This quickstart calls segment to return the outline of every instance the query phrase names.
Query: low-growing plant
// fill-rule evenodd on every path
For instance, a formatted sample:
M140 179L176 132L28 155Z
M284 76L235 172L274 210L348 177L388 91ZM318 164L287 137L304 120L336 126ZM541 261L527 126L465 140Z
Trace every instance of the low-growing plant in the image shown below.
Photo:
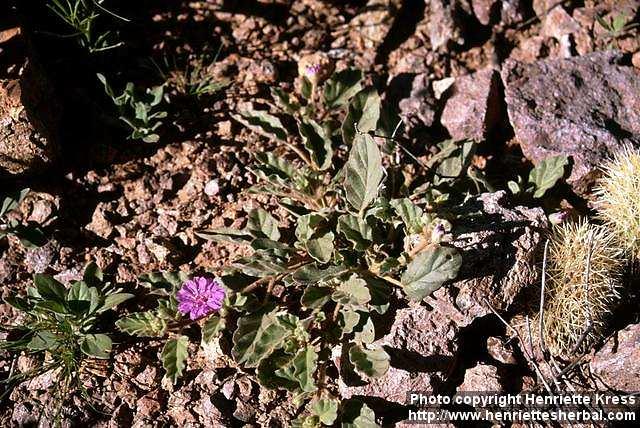
M16 209L24 200L31 190L27 188L17 192L0 197L0 239L10 235L17 237L25 247L31 247L43 245L46 241L45 235L41 228L34 224L23 224L10 216L10 213Z
M175 59L171 62L166 56L160 66L154 61L152 61L155 68L167 85L174 87L178 94L187 97L193 97L198 98L212 95L228 87L231 83L231 79L219 79L209 71L209 67L217 61L220 49L212 59L208 59L207 54L202 54L188 58L186 65L182 66L177 65Z
M249 212L246 227L241 230L223 228L198 231L202 239L245 245L253 249L253 255L237 259L219 279L197 277L189 281L174 274L155 275L154 290L165 295L154 310L132 314L118 321L118 328L131 334L167 338L161 356L167 377L174 383L185 369L188 343L184 328L199 324L204 346L226 332L232 333L232 357L241 368L255 370L258 381L265 387L290 391L298 405L306 405L293 425L309 427L331 425L337 420L356 426L375 426L375 414L358 400L340 401L336 384L359 378L364 381L383 376L389 368L389 354L374 341L381 333L376 326L398 295L418 303L456 276L462 262L460 253L448 241L451 222L457 218L445 208L450 190L466 178L475 142L442 142L443 152L429 163L428 181L422 183L406 181L393 156L382 154L374 135L390 135L377 90L362 86L362 74L354 69L335 73L321 86L321 81L303 76L300 95L273 88L272 93L278 116L264 110L246 109L233 117L249 128L280 143L286 154L257 153L254 172L260 182L249 191L275 196L291 227L284 229L269 211L259 207ZM202 308L194 316L193 305Z
M612 16L607 20L603 17L596 15L596 20L601 27L606 31L605 37L609 42L609 48L613 48L614 46L618 46L618 40L625 35L638 26L638 24L631 22L633 18L623 13L621 13L614 16Z
M122 21L127 21L126 19L105 8L102 4L104 0L49 0L46 5L50 10L70 27L74 30L74 33L63 36L76 38L81 46L92 53L109 50L123 45L123 42L115 40L117 37L117 32L106 30L101 31L97 29L97 22L103 15L107 15Z
M117 96L103 74L97 74L98 78L104 86L106 94L111 98L119 113L119 118L130 130L129 139L140 139L145 142L157 142L160 136L155 132L163 123L161 119L167 118L167 112L160 110L160 104L165 99L164 90L164 86L157 86L152 88L148 88L143 92L137 89L133 83L129 82L121 94Z
M112 348L112 341L102 315L133 296L122 292L104 279L102 271L92 262L86 267L82 280L73 282L70 286L66 287L49 275L37 274L33 276L33 286L27 288L26 296L12 295L4 299L6 303L18 310L21 314L18 325L1 326L7 336L0 346L0 350L7 351L18 354L25 353L36 358L38 362L33 369L13 376L2 382L13 384L50 371L56 378L58 407L59 412L67 395L73 391L78 391L86 396L81 380L83 372L90 369L96 359L108 359Z
M547 191L551 189L564 177L569 160L567 156L560 155L547 158L538 163L530 172L526 182L523 177L519 176L517 182L511 180L507 183L509 188L514 195L527 195L536 198L541 198L545 195Z

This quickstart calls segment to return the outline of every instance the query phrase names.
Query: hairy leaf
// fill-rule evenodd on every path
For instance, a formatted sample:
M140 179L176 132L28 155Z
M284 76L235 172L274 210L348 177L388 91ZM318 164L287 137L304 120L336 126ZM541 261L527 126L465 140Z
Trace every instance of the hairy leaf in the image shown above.
M257 238L267 238L276 241L280 240L280 233L278 227L278 222L272 215L262 208L258 208L253 210L249 213L247 225L247 230Z
M298 240L304 243L310 239L313 235L317 226L325 219L321 215L314 213L299 216L297 223L295 233Z
M357 308L367 304L371 300L371 296L369 290L366 285L366 282L355 274L353 274L348 280L341 283L336 289L332 295L332 300L345 306Z
M334 423L337 418L337 413L339 404L338 400L331 398L318 398L309 403L308 408L313 415L317 416L322 424L330 426Z
M83 353L89 356L94 357L101 359L108 359L111 352L112 346L112 342L109 336L102 334L89 334L84 336L84 339L81 345L81 349Z
M565 168L568 164L568 157L561 155L545 158L534 168L531 171L529 175L529 182L535 185L535 192L533 196L536 198L540 198L560 180L564 176Z
M35 333L35 334L27 345L27 348L34 351L38 351L47 350L51 351L55 349L59 344L58 340L58 336L54 333L50 331L46 330L42 330Z
M126 317L119 319L115 324L118 329L129 334L144 337L159 337L164 335L167 325L166 320L157 315L154 311L147 311L145 312L141 312L133 313Z
M308 264L299 268L293 273L292 277L295 282L301 285L311 285L337 277L348 271L348 268L340 265L336 266L330 266L325 269L320 269L314 264Z
M290 362L290 363L279 369L275 373L279 376L298 383L301 391L306 392L314 392L317 388L315 384L313 376L316 370L318 356L315 350L312 346L308 346L301 350L300 350Z
M390 204L402 220L408 232L407 234L419 233L422 231L423 225L422 220L423 210L412 202L409 198L403 198L401 199L394 199L390 201Z
M251 236L247 231L224 227L219 228L206 229L194 231L195 235L206 240L220 243L224 243L228 242L236 244L247 244L250 240Z
M33 280L38 292L43 298L47 299L51 299L58 302L64 302L66 297L66 290L63 284L62 284L49 275L43 274L34 274Z
M19 206L25 198L30 191L29 187L16 192L14 192L1 198L0 199L0 217L3 217L7 213L13 210Z
M365 404L357 400L352 399L345 402L343 406L343 412L341 420L341 428L378 428L379 426L375 420L375 413Z
M165 376L174 384L176 383L178 378L181 377L186 365L186 361L188 354L188 347L189 341L187 336L181 336L177 338L167 340L161 352L161 361L166 372Z
M372 137L366 134L357 134L347 162L345 166L345 187L346 197L348 201L356 210L360 212L367 208L376 197L378 193L378 188L384 176L380 151Z
M244 364L248 367L256 367L260 361L276 349L281 346L283 342L292 332L282 325L277 315L277 310L273 310L269 312L258 312L243 317L239 319L237 328L233 335L233 341L234 345L232 351L233 356L237 363Z
M302 137L304 145L312 160L319 170L323 171L331 167L333 154L332 143L330 137L321 126L311 119L307 119L304 121L299 121L298 126L299 132Z
M333 245L334 236L333 232L329 232L317 238L311 239L306 242L306 247L308 252L310 256L316 260L321 263L326 263L330 261L334 250L334 243Z
M346 214L339 217L337 229L339 233L341 233L353 244L356 251L365 251L371 244L373 237L373 231L370 225L363 218L349 214Z
M120 304L134 297L134 295L129 293L114 293L107 296L104 300L104 302L97 312L101 313L110 309L114 308Z
M351 145L357 132L356 129L364 133L375 130L380 117L381 103L379 94L375 88L366 88L355 95L352 99L349 105L347 114L342 125L342 133L344 144Z
M276 117L265 111L260 111L252 109L249 109L238 114L231 114L233 118L253 131L269 138L284 141L287 139L287 132L279 118Z
M462 258L456 249L447 247L437 246L428 248L420 253L410 262L401 278L401 282L408 297L415 301L420 301L435 291L443 285L445 281L455 278L462 263Z
M325 83L323 93L325 102L328 108L335 108L347 104L351 98L361 90L362 72L358 70L348 69L335 74Z
M349 358L354 367L355 371L361 376L365 378L377 378L383 376L388 371L389 365L389 356L382 348L368 349L358 344L356 344L349 349Z
M324 304L328 302L332 291L330 287L325 287L312 285L307 287L306 287L301 298L301 303L303 307L311 309L318 309L325 305Z
M210 343L213 339L217 337L220 331L224 329L226 324L225 319L218 316L210 316L205 322L202 328L202 343Z

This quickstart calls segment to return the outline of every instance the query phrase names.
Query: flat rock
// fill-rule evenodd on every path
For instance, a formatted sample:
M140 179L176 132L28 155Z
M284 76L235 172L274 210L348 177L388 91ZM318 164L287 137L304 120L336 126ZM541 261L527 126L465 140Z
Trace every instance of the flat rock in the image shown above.
M499 75L492 69L485 69L472 74L456 78L454 83L448 91L451 95L446 102L441 118L441 122L453 138L459 140L468 138L480 141L484 140L490 130L496 125L500 117L500 100L498 95Z
M503 390L502 381L498 373L498 369L494 366L485 364L477 364L479 365L466 370L463 383L458 389L458 392L475 392L484 391L499 392Z
M479 22L484 25L489 25L491 21L492 15L500 8L501 2L497 0L473 0L471 1L473 11Z
M633 392L640 390L640 324L635 324L627 327L617 333L617 339L608 341L603 348L598 351L593 357L590 363L591 371L596 375L598 380L606 384L607 388L620 391Z
M57 132L60 110L52 93L51 87L30 63L26 67L20 80L6 80L0 79L0 175L26 175L39 172L43 170L54 162L58 154Z
M543 60L528 64L510 60L505 63L502 72L509 118L525 156L535 163L548 157L561 154L573 157L574 163L571 175L568 180L577 192L585 193L598 175L598 168L625 144L640 145L638 137L640 133L640 73L636 68L621 65L621 54L613 51L606 51L568 59Z
M487 303L497 311L510 311L530 286L539 282L539 272L536 265L536 259L548 221L542 209L519 206L510 207L505 190L493 193L484 193L468 201L458 208L461 214L465 212L464 223L454 225L453 232L455 239L454 245L460 248L463 259L461 268L456 281L449 287L455 297L455 305L464 316L465 324L490 313Z

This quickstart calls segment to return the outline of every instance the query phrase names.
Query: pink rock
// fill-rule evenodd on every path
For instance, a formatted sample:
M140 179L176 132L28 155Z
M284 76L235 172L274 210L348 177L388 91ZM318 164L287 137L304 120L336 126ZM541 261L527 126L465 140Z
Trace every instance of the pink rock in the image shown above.
M590 363L591 370L607 387L616 390L630 392L640 390L640 324L633 324L618 332L617 336L617 340L611 340L601 349L595 354Z
M451 95L445 105L441 118L441 123L449 132L454 139L473 139L479 141L484 140L488 133L498 122L500 114L500 101L498 95L498 75L493 69L485 69L475 73L457 78L450 91Z

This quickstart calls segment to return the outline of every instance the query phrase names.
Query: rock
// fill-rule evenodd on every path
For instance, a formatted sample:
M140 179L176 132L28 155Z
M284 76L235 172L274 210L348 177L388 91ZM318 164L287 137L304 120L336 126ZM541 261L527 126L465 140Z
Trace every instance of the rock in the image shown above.
M456 78L455 82L450 90L451 94L445 105L441 119L442 124L453 138L458 140L467 138L482 141L497 123L500 117L500 102L498 94L498 74L492 69L485 69L469 75Z
M640 390L640 324L635 324L627 327L617 333L617 338L613 338L606 343L604 347L597 352L592 358L590 364L591 371L596 375L598 380L604 383L608 389L629 392Z
M489 25L491 21L492 16L501 4L498 0L472 0L472 8L476 17L481 24L485 25Z
M634 68L621 65L621 55L616 52L595 52L578 58L543 60L528 64L507 60L502 71L509 117L516 136L526 157L536 163L548 157L561 154L572 156L575 164L568 180L577 192L584 193L598 175L598 168L614 153L626 144L638 145L640 141L636 135L640 134L640 72Z
M459 45L464 45L464 39L462 30L457 13L458 5L458 1L440 0L426 1L428 9L428 34L431 44L432 50L437 50L452 43Z
M51 265L51 264L57 255L57 247L54 241L50 241L45 245L27 250L25 257L24 264L28 271L35 273L44 273Z
M408 130L419 127L430 127L433 125L436 113L436 101L430 85L430 77L426 74L420 74L414 77L412 84L412 88L409 97L404 99L399 102L400 114Z
M513 365L517 364L517 361L512 350L499 338L495 337L488 337L487 340L487 350L490 356L497 361L504 364Z
M155 391L144 396L137 400L136 405L137 411L136 418L145 419L151 418L161 411L162 407L158 400L156 398L157 394Z
M352 47L354 52L358 52L360 66L370 66L374 63L377 50L383 43L392 25L397 12L400 8L402 2L395 0L369 0L362 9L362 13L355 16L350 22L349 27L350 29L348 38Z
M109 239L113 233L114 227L110 221L106 218L106 214L110 209L111 205L109 203L105 203L101 202L97 206L92 215L92 219L91 223L86 226L87 230L96 234L104 239Z
M433 391L442 383L457 357L458 348L457 337L458 327L456 321L462 317L445 294L441 299L434 303L432 311L420 304L398 310L390 332L377 341L373 345L382 346L390 356L390 367L387 373L382 377L362 386L347 385L341 376L339 383L339 390L344 399L355 395L361 395L378 397L388 401L402 404L406 403L407 391ZM341 358L349 358L345 354Z
M562 56L566 58L573 56L573 46L575 43L575 49L579 54L583 55L592 51L592 40L587 31L583 29L577 21L570 15L566 11L562 6L554 7L545 17L541 31L542 36L554 38L560 43Z
M500 392L504 390L500 376L498 374L498 369L494 366L483 364L479 364L476 366L466 370L463 383L458 389L458 392L478 392L483 391Z
M456 210L458 214L466 214L464 223L453 225L454 246L462 248L462 266L458 274L457 281L450 286L455 297L455 305L469 324L474 319L491 313L487 302L497 311L511 311L528 287L539 282L539 274L536 257L543 238L544 231L548 226L548 221L542 208L529 208L521 206L509 207L506 191L501 191L494 193L485 193L467 202ZM477 216L471 216L472 212L482 212Z
M40 172L53 163L58 155L59 148L58 144L57 127L60 117L60 109L53 94L52 87L35 68L32 64L28 64L19 80L6 80L0 79L0 175L25 175Z
M521 23L526 19L526 9L524 0L502 0L501 20L501 24L509 26L516 24Z

